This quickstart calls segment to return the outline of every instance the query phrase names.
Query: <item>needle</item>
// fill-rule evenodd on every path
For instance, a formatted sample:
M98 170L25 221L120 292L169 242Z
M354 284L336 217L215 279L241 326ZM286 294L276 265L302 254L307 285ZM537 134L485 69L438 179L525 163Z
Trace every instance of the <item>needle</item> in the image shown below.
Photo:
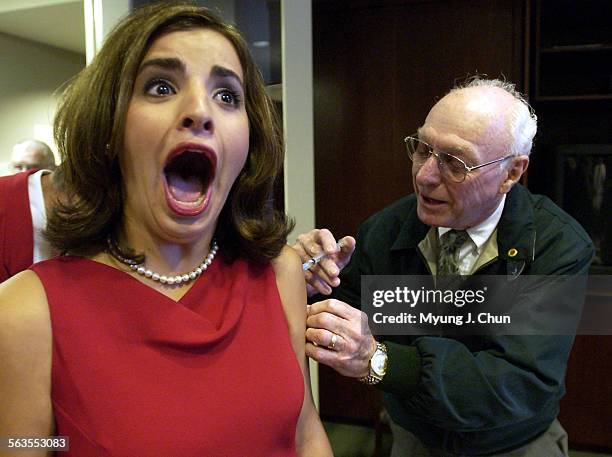
M319 263L319 262L329 254L325 253L324 251L320 253L312 257L312 258L307 261L303 263L303 269L304 271L308 270ZM337 248L339 252L343 246L343 242L341 241L337 243Z

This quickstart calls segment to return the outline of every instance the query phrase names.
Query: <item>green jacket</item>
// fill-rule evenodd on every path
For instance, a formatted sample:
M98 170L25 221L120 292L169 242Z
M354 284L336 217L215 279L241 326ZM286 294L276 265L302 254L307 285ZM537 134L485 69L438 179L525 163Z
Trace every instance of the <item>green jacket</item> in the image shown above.
M545 336L490 335L486 336L407 336L381 337L388 346L388 372L378 387L385 393L385 406L395 422L412 432L428 446L459 454L484 455L506 451L526 444L545 431L558 414L560 399L564 393L564 379L567 361L573 342L573 336ZM534 195L520 185L516 185L508 194L497 230L498 258L482 267L476 274L489 275L586 275L594 253L593 244L581 226L546 197ZM342 272L340 285L334 292L334 297L360 307L360 275L426 275L430 273L417 247L429 230L417 217L415 195L410 195L401 199L370 218L361 226L357 236L357 246L350 263ZM575 298L578 317L584 297L579 292ZM507 253L512 247L519 251L514 257L508 257ZM535 303L538 297L524 297Z

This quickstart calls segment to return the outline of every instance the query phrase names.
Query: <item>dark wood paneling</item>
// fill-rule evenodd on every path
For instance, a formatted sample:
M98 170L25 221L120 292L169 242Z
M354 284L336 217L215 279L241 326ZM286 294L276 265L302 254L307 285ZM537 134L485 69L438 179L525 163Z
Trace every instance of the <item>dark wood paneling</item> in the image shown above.
M477 72L513 80L522 87L520 57L522 53L522 42L517 40L521 33L515 30L522 22L522 2L514 0L459 0L452 1L403 2L399 5L373 7L369 6L334 6L334 2L315 4L313 18L315 98L315 157L317 226L329 226L340 234L353 233L360 222L392 201L412 191L409 161L404 153L403 138L422 124L427 113L438 97L448 91L454 82Z
M575 341L568 367L566 381L567 393L561 403L561 412L559 418L568 433L573 448L581 447L587 449L612 451L612 381L612 336L578 336Z
M314 74L316 212L316 226L330 228L336 235L354 234L359 224L369 216L412 190L410 163L405 153L403 139L421 125L435 100L448 91L456 80L477 73L485 73L492 77L505 77L517 83L522 90L524 2L520 0L374 1L359 0L354 2L336 1L315 2L313 8L313 52ZM356 421L375 421L379 400L376 391L336 375L330 370L322 369L320 379L321 409L323 416Z
M381 192L387 194L385 204L410 190L409 161L402 148L402 138L395 124L399 102L396 96L397 86L396 50L393 24L395 20L387 8L368 10L366 15L357 9L353 9L317 15L315 10L313 31L314 44L315 161L317 226L327 226L339 234L353 234L358 224L380 207Z

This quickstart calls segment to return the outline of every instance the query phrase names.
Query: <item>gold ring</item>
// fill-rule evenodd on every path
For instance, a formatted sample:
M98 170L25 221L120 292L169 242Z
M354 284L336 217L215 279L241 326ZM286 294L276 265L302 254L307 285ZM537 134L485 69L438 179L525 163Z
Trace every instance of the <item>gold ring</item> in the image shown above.
M334 349L335 345L337 341L338 335L334 333L332 333L332 337L329 345L328 346L329 349Z

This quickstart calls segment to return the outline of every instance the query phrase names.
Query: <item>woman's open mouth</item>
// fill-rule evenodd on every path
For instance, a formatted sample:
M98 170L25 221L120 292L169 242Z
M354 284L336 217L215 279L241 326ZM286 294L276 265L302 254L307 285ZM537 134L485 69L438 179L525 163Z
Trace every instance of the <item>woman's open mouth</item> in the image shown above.
M214 178L216 169L216 154L210 149L202 145L194 144L187 145L183 144L173 150L169 156L164 167L165 183L165 194L168 205L172 211L181 216L195 216L203 212L207 207L210 200L211 190L211 184Z

